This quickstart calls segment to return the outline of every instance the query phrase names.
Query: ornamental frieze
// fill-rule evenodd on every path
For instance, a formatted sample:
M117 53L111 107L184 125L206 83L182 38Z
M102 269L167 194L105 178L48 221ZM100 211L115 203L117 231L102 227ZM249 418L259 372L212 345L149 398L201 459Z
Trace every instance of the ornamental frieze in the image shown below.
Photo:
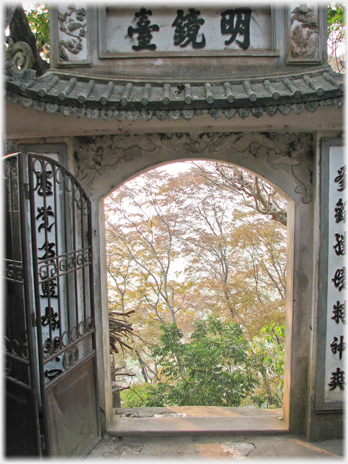
M210 133L194 134L180 133L168 134L120 135L107 135L100 137L75 137L74 142L74 155L77 165L77 178L90 195L93 191L94 182L105 174L118 169L121 165L149 155L154 155L163 150L172 153L187 153L188 157L214 155L223 153L250 156L251 155L266 162L274 169L282 169L295 178L296 184L295 192L301 195L303 203L309 203L312 199L312 172L313 142L311 134L303 133L298 134L260 133L254 132L252 133Z

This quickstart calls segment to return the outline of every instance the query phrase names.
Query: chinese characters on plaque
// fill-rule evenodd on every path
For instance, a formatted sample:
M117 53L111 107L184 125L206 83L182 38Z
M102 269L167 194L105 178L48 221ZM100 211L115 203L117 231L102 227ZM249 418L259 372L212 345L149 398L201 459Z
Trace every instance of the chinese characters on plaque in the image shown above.
M234 5L213 7L203 6L199 8L189 5L177 8L168 6L162 8L146 6L147 5L131 8L112 6L103 6L98 9L99 45L99 54L100 58L135 57L177 56L214 55L218 52L222 56L238 54L258 55L260 51L264 53L275 53L273 32L274 26L274 19L271 6L251 6Z
M332 402L342 401L345 382L345 368L344 370L346 352L345 327L346 319L345 315L346 295L345 241L346 203L345 197L346 177L343 148L339 147L330 147L329 174L329 203L328 246L328 281L327 304L326 350L325 369L325 402Z
M202 16L200 10L193 8L189 8L185 11L179 8L176 12L176 16L171 25L173 29L172 37L173 45L177 47L184 48L190 46L194 49L204 49L207 44L205 34L201 32L201 27L205 24L205 20ZM224 44L228 46L235 41L241 49L246 50L250 45L250 33L251 9L247 7L240 7L242 8L228 9L223 11L220 15L220 35L224 40ZM131 48L136 51L145 50L153 51L157 49L156 40L158 36L154 37L154 33L160 33L162 28L158 25L151 21L153 13L151 9L142 8L135 13L136 27L129 25L127 35L130 38L137 36L137 44L133 44ZM229 36L226 41L226 35Z

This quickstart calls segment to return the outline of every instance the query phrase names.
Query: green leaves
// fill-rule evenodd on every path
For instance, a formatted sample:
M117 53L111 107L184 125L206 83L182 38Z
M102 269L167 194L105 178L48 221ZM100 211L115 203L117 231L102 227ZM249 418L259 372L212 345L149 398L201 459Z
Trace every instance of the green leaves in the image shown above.
M162 333L160 345L152 350L152 354L159 357L158 361L163 367L161 381L149 387L148 393L144 402L144 406L185 405L199 405L238 406L245 397L250 393L255 382L248 370L247 343L238 324L220 321L216 316L195 323L195 330L184 343L182 331L177 328L175 324L161 328Z
M45 59L49 59L49 47L50 43L49 28L49 18L48 5L43 3L35 3L33 6L25 10L30 28L34 34L36 38L36 43L37 49L43 53Z
M328 26L329 32L334 29L337 29L345 25L345 8L343 4L333 3L328 5L327 13L328 19Z
M328 5L327 13L328 17L328 48L329 62L335 71L340 73L344 72L344 68L342 64L342 60L345 61L346 48L345 39L345 5L337 3L332 3Z
M254 378L257 383L254 394L251 398L254 403L260 407L278 408L282 403L282 399L284 382L284 351L285 329L284 325L280 326L272 321L268 326L264 326L261 330L259 336L253 338L250 348L249 355L250 362L252 366L252 371Z

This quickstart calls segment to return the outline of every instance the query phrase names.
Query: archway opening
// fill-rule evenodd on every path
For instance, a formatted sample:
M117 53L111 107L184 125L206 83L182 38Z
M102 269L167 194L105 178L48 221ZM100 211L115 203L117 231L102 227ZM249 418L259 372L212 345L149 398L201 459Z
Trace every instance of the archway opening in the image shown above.
M204 407L206 417L217 412L211 408L221 408L236 415L236 407L274 410L278 417L283 404L287 234L287 202L274 188L259 177L232 164L206 161L173 164L152 170L124 184L104 200L105 207L109 313L114 412L120 417L139 416L139 408L149 408L143 417L171 416L184 417L191 414L194 407ZM203 414L200 408L195 415Z

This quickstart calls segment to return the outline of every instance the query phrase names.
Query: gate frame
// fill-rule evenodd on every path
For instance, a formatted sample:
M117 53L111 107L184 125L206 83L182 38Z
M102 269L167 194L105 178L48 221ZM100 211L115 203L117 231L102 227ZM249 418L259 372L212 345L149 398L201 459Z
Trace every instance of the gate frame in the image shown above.
M193 159L206 159L230 162L257 174L265 179L284 195L288 202L287 289L286 316L286 337L284 407L284 417L290 432L304 434L309 442L328 438L327 421L337 419L337 414L326 413L325 415L315 412L313 387L315 380L317 338L316 329L318 292L317 259L320 253L319 216L320 208L320 177L321 141L323 137L340 137L341 131L332 129L319 131L307 131L313 134L312 178L313 200L308 204L303 204L299 195L295 192L296 186L294 179L279 170L269 169L259 161L254 162L251 169L250 162L232 153L223 153L220 158L215 154L207 152L200 156L185 152L162 153L149 156L144 152L142 157L102 176L97 177L95 193L90 195L93 233L94 288L96 311L96 322L101 329L96 334L100 420L102 432L106 432L113 417L111 387L107 302L104 207L103 202L107 195L125 182L151 169L167 164ZM37 153L47 153L50 147L64 146L67 151L67 164L72 173L78 169L71 138L52 138L55 143L37 139L35 145L28 140L19 146L25 146L27 151L33 150L34 146ZM342 419L337 429L330 433L335 439L342 434ZM285 132L276 126L273 131L280 134ZM209 128L219 133L219 128L214 125ZM292 133L300 133L299 126ZM166 128L162 127L161 134L166 133ZM261 133L260 129L256 129L256 133ZM191 133L197 133L197 129Z
M310 332L312 288L313 277L312 258L314 254L313 226L314 208L314 197L310 204L303 204L294 190L287 192L280 187L283 176L288 184L288 174L281 175L278 184L262 174L256 163L253 170L241 164L233 163L230 158L228 161L256 174L263 178L277 189L286 199L288 203L287 262L286 304L285 345L284 407L283 407L284 419L291 433L304 433L309 419L307 403L308 356L310 349ZM92 211L94 227L96 231L94 246L96 260L95 265L98 270L101 287L100 292L96 291L96 296L101 299L95 304L103 309L95 315L100 317L99 324L103 329L103 333L97 336L97 345L100 350L105 349L108 337L107 298L107 285L105 239L104 198L124 183L146 171L171 162L184 161L173 153L173 158L169 161L167 155L165 161L154 162L141 170L128 175L127 179L123 179L118 185L114 182L101 198L92 200ZM112 406L110 369L105 369L109 361L108 354L104 351L97 361L100 367L104 364L104 374L99 371L98 382L101 394L102 406L105 412L103 423L103 429L107 430L113 415ZM307 303L306 324L300 323L301 315L298 306L296 295L301 293L301 279L294 277L296 267L307 269L307 288L305 292ZM309 231L306 236L307 242L304 246L300 239L304 229ZM215 161L226 161L226 159L206 155L205 158ZM298 411L307 411L305 424ZM205 159L199 156L192 156L184 160ZM307 341L304 347L300 342L304 337ZM299 393L302 388L304 395ZM307 252L302 248L307 248Z

